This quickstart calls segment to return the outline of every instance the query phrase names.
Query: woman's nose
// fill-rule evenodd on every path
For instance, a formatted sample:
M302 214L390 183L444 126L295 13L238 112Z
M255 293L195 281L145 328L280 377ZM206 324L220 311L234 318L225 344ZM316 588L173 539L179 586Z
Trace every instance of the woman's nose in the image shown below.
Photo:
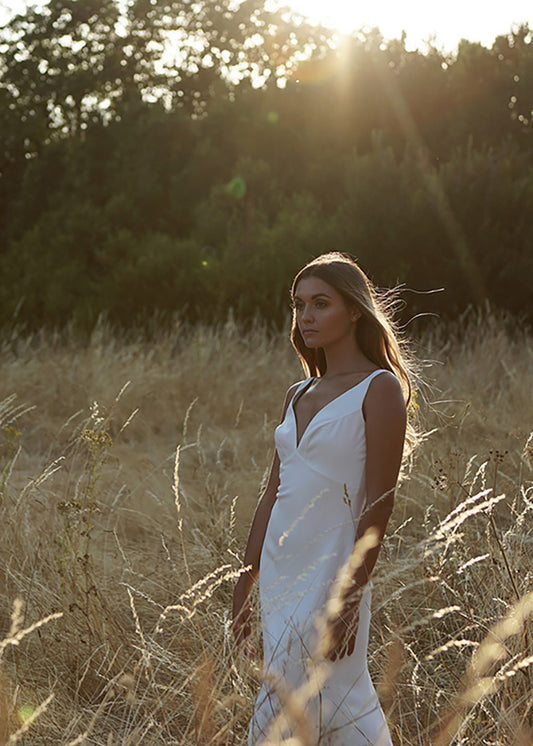
M313 315L313 309L312 305L308 304L306 304L303 309L302 312L301 317L303 321L308 321L312 319Z

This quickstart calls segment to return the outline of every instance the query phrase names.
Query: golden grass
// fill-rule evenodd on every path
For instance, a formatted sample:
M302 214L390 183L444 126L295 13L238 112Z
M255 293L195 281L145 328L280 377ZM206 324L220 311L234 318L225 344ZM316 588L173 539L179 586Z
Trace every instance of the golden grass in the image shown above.
M175 329L150 342L118 336L102 324L85 345L65 335L13 335L4 341L0 402L0 743L136 745L243 744L260 677L260 660L248 660L231 642L229 609L232 589L254 505L272 456L272 437L286 386L303 376L285 338L256 328L243 334L231 321L219 328ZM511 319L474 313L454 327L438 326L423 338L419 354L435 362L426 369L431 388L417 399L422 427L430 434L418 448L398 493L394 515L374 578L374 612L369 662L397 746L452 744L517 746L533 743L532 598L533 514L533 344L526 332L513 329Z

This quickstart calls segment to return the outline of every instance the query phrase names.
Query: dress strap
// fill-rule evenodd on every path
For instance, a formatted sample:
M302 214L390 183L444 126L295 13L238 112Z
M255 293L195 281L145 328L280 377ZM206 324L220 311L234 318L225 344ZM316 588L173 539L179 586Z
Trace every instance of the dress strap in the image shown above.
M386 372L392 372L387 369L379 369L369 374L365 380L369 383L376 377L380 374Z
M310 387L311 383L315 380L314 377L309 377L298 383L296 390L294 392L290 403L294 404L306 390Z
M392 372L385 369L378 369L370 374L358 384L362 387L363 400L365 398L369 387L371 382L379 375L385 372Z

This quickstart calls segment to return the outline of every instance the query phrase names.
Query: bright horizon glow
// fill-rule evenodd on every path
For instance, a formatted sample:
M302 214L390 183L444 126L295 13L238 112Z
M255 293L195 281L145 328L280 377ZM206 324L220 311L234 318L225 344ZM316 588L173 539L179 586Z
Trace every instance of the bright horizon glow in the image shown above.
M278 0L269 0L272 6L287 6L316 23L321 23L340 32L348 33L361 29L379 28L385 39L400 38L403 30L407 33L406 44L408 49L423 49L430 39L438 48L450 53L456 51L458 43L463 38L473 42L480 42L490 48L497 36L509 33L512 27L528 22L533 31L533 3L529 0L508 0L496 4L459 0L449 0L445 3L425 0L406 0L402 4L396 0L368 0L364 3L359 0Z
M455 52L460 39L481 43L489 49L498 35L508 34L512 28L527 22L533 32L533 0L507 0L497 3L483 3L479 0L449 0L445 3L428 0L405 0L402 4L395 0L296 0L264 0L267 7L288 7L315 23L320 23L340 33L350 33L363 29L378 28L386 40L401 37L402 31L406 32L406 48L424 50L429 40L439 49L447 53ZM0 0L0 23L5 22L14 14L22 12L30 5L43 5L47 0Z

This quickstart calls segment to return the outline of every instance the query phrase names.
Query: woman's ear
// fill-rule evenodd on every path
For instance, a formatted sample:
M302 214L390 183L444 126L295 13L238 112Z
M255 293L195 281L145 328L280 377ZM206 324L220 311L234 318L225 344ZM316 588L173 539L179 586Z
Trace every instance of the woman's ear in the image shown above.
M361 311L356 307L354 307L351 312L351 321L354 322L358 320L361 316Z

